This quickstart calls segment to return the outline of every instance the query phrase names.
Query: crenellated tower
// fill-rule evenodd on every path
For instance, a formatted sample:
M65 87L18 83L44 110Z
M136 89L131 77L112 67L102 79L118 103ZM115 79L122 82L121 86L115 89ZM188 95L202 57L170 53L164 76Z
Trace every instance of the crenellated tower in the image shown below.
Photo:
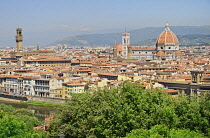
M22 28L18 27L16 30L17 34L16 35L16 46L17 52L23 51L22 50L22 43L23 39L22 32Z

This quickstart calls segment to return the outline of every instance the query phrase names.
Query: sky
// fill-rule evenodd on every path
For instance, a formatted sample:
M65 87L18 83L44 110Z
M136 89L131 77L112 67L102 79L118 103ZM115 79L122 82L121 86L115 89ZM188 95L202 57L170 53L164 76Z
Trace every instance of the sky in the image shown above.
M82 34L101 33L120 32L124 31L125 26L129 30L139 29L146 27L163 27L167 21L172 26L197 26L210 25L210 0L1 0L0 7L0 46L15 46L15 41L16 29L19 25L23 30L23 46L37 45L44 46L64 37L72 36Z

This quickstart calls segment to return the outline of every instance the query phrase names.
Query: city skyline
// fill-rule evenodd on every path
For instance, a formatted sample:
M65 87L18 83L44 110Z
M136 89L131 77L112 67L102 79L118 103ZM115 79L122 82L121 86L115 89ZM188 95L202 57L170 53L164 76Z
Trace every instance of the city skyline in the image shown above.
M146 27L163 27L168 20L170 26L197 26L210 25L210 1L206 0L184 1L179 0L175 1L164 0L158 1L151 0L151 1L134 0L130 1L125 0L105 1L98 1L94 0L86 1L69 1L65 0L61 1L50 0L42 1L38 0L36 1L32 1L20 0L22 1L15 2L7 1L1 2L0 9L0 15L2 22L1 21L0 44L2 46L15 46L14 38L15 34L15 29L19 26L23 28L24 41L22 45L35 45L38 43L41 45L45 45L62 38L82 34L99 33L120 32L124 31L125 26L129 30L138 29Z

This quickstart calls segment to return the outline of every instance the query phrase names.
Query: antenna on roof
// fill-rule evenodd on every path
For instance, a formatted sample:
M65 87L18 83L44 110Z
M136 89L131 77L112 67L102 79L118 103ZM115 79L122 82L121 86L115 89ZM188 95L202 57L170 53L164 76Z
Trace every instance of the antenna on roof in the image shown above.
M125 33L126 31L126 26L125 28Z

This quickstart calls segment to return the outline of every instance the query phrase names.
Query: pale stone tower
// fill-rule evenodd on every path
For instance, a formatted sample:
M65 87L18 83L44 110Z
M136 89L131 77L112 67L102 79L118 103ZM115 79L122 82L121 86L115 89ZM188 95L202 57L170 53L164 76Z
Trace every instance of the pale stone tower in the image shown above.
M122 33L122 58L127 59L128 53L128 47L130 44L130 33L125 31L125 32Z
M23 51L22 50L22 43L23 39L22 32L22 28L18 27L16 30L17 34L16 35L16 44L17 52Z

